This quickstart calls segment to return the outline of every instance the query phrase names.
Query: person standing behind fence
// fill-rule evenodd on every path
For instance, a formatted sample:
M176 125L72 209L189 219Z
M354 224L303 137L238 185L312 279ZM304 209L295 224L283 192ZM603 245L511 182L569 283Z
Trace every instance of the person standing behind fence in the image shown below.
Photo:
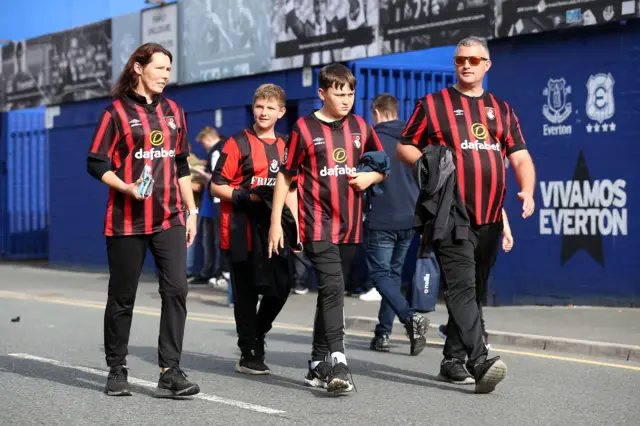
M412 225L418 189L413 180L410 168L403 164L394 156L390 156L392 173L380 185L384 191L381 195L372 197L372 209L368 216L369 228L366 244L368 270L375 287L382 297L378 316L379 320L370 346L372 350L389 351L389 339L391 335L395 314L406 327L410 340L410 355L418 355L424 348L426 340L424 336L428 329L429 323L428 319L414 312L401 292L402 270L409 247L415 234ZM393 152L396 148L406 123L398 119L398 100L385 92L374 99L371 108L375 129L386 152ZM413 333L414 329L420 333Z
M106 363L110 367L105 392L111 396L130 396L126 358L136 292L147 249L151 251L159 271L160 294L162 303L158 344L158 364L161 370L155 397L190 396L200 392L199 385L189 382L180 365L187 310L186 248L192 244L196 233L197 210L194 203L188 161L187 128L183 109L173 101L161 95L171 75L172 54L159 44L149 43L138 47L129 59L112 92L115 100L105 108L96 127L87 158L88 173L110 187L104 229L110 275L104 321L104 346ZM150 192L139 191L144 181L141 176L148 167L152 178ZM190 213L185 220L184 204Z

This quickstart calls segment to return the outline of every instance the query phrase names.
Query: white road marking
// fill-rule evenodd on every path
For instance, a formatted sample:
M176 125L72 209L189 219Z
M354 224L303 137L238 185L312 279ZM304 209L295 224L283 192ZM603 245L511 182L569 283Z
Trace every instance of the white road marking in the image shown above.
M229 399L207 394L200 393L192 397L200 399L232 406L265 414L284 414L286 411L279 410L235 400ZM108 372L92 368L74 365L60 361L36 356L28 354L17 353L13 353L8 355L17 358L42 362L60 367L73 369L90 374L94 374L105 377L108 377ZM129 383L140 386L152 389L156 389L157 383L134 378L129 376L128 379Z

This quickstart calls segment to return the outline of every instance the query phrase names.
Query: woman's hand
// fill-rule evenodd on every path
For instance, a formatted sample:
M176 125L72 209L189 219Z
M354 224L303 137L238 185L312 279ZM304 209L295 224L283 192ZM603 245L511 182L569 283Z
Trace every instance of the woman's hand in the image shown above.
M186 223L186 239L187 247L191 246L195 240L195 238L197 231L197 215L193 215L189 214Z

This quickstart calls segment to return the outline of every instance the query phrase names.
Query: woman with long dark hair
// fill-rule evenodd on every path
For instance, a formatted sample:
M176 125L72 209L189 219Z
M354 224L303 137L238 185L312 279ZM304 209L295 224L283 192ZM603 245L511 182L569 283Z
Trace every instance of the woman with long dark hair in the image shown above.
M189 382L180 367L180 362L187 310L186 250L194 241L198 211L195 206L188 163L189 149L184 111L173 101L161 95L171 74L172 54L159 44L149 43L137 48L128 61L112 91L114 101L105 108L97 125L87 158L88 173L110 187L104 227L110 275L104 321L104 343L106 364L110 367L105 393L114 396L130 395L126 358L136 292L147 249L152 253L159 273L159 290L162 302L158 348L158 364L161 370L155 396L164 397L196 395L200 390L198 385Z

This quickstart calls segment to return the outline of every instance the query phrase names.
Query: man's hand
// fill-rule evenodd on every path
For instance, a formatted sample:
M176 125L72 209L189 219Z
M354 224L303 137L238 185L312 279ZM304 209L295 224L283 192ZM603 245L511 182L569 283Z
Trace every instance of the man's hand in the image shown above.
M504 252L508 252L512 249L514 244L514 240L512 234L509 232L504 232L503 235L502 247L504 251Z
M197 231L197 215L189 215L186 222L186 239L187 247L190 247L194 242Z
M284 241L283 232L281 224L271 224L269 232L268 241L268 256L270 259L273 252L279 255L279 249L284 247Z
M137 200L143 200L149 197L142 196L138 194L138 189L140 185L143 181L142 177L135 182L128 184L126 184L123 188L121 192L122 192L127 195L128 195Z
M355 189L359 191L365 190L375 182L375 176L376 172L361 172L359 173L357 172L349 175L350 181L349 179L349 184Z
M526 218L532 215L535 209L535 202L533 197L530 193L522 191L517 194L518 198L522 201L523 205L523 213L521 217Z

